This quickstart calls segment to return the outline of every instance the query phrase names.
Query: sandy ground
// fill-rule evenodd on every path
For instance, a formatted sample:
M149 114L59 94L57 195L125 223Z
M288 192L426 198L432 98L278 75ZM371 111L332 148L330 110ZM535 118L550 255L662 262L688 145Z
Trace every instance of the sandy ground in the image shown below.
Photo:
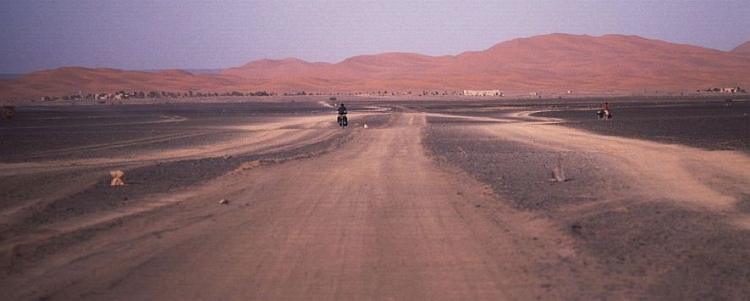
M3 182L0 295L13 300L295 300L303 299L384 300L742 300L750 294L750 157L743 151L722 151L600 134L537 112L539 107L462 106L401 103L350 105L352 127L337 129L328 107L315 102L278 107L221 104L215 112L202 107L147 108L147 112L171 112L132 120L145 112L132 108L114 115L111 108L81 119L74 109L24 114L21 108L12 124L4 124L1 133L19 143L5 149L0 171ZM79 143L45 145L27 144L20 133L52 132L46 139L75 140ZM126 187L109 187L107 173L113 166L125 170ZM131 124L111 122L125 115ZM24 116L48 116L25 122ZM554 168L560 181L552 181Z

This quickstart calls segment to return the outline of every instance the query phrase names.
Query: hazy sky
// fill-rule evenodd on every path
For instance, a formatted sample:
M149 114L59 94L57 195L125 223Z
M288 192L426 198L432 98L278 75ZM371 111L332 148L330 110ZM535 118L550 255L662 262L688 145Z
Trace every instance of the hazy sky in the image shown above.
M727 51L750 39L750 0L564 0L510 0L438 0L434 1L390 0L360 1L354 0L92 0L10 0L0 3L0 73L23 73L66 66L105 67L130 70L147 69L204 69L237 67L254 60L296 57L307 61L335 63L352 56L388 52L411 52L429 55L456 55L466 51L484 50L502 41L551 33L586 34L596 36L613 33L639 36Z

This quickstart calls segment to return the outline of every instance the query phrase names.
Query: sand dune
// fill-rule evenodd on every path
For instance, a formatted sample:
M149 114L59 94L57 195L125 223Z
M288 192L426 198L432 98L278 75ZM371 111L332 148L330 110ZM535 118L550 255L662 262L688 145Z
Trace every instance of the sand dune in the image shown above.
M748 41L735 48L730 52L732 53L746 55L750 54L750 41Z
M390 91L401 92L430 90L449 91L461 91L465 89L497 89L511 93L543 92L548 93L562 93L569 90L580 92L607 92L639 93L656 91L667 92L693 92L700 89L750 86L750 43L746 43L728 52L643 38L638 36L608 35L597 37L584 35L551 34L503 42L483 51L466 52L453 56L435 57L411 53L389 53L355 56L337 63L313 63L292 58L281 60L261 60L225 70L217 75L197 75L176 69L157 73L100 68L96 69L69 67L34 73L18 79L0 80L0 99L7 100L50 95L55 96L83 93L102 93L119 91L224 92L272 91L281 94L303 91L317 93Z

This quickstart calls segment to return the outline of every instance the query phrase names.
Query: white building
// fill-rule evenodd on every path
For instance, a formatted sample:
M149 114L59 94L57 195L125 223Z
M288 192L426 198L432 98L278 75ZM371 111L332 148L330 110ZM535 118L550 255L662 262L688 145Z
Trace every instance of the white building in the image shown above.
M467 96L503 96L503 95L502 91L498 90L465 90L464 89L463 94Z

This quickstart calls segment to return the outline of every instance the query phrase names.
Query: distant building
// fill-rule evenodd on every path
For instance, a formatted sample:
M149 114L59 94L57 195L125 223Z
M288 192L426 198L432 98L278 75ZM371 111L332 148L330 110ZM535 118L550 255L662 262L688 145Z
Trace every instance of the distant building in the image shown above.
M464 89L463 94L467 96L503 96L503 95L502 91L498 90L465 90Z
M742 90L741 89L740 87L727 87L729 88L725 88L721 89L721 92L724 93L738 93Z

